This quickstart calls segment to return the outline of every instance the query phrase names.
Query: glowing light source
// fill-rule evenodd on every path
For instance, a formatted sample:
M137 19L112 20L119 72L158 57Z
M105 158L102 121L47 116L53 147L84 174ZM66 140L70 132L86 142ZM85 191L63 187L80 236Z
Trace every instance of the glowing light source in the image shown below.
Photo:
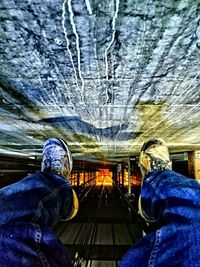
M96 184L98 186L102 186L100 185L107 186L112 186L113 183L112 178L112 172L111 172L107 169L103 170L102 170L97 173Z

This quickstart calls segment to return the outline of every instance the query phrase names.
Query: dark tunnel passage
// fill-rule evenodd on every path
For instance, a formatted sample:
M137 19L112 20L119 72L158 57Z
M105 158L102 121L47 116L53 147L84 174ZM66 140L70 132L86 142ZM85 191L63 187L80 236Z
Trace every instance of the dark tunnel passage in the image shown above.
M0 0L0 7L0 137L0 188L14 183L41 170L42 148L46 139L54 137L64 140L69 147L68 162L70 164L70 151L73 158L73 169L67 168L71 185L77 194L80 204L78 213L72 220L58 222L53 230L67 250L74 267L118 267L123 255L138 239L151 230L138 213L138 201L141 191L142 177L138 164L138 158L144 143L147 139L161 138L166 142L170 155L167 159L167 164L172 162L172 170L200 182L200 143L199 139L200 125L200 1L194 0L138 0L134 1L106 0L60 0L48 1L26 0ZM1 262L5 252L0 253L0 267L16 267ZM6 195L6 205L0 205L0 211L4 206L8 212ZM199 248L194 258L199 255Z
M107 162L94 162L74 160L74 166L70 178L71 183L78 196L79 202L79 210L77 216L71 220L58 222L53 230L66 248L74 266L95 267L117 267L123 255L147 230L143 220L138 214L138 200L140 192L141 182L141 177L137 163L137 157L129 158L129 164L126 162L115 164ZM0 156L0 187L8 185L20 180L24 177L40 170L41 160L36 158L19 158ZM172 162L173 169L194 179L194 174L192 171L191 153L185 152L170 155Z
M73 259L74 263L82 261L83 266L118 266L118 263L124 254L132 244L142 236L142 231L141 226L126 202L123 195L116 186L112 187L108 187L102 186L96 186L88 187L83 194L86 194L80 204L80 210L76 218L69 222L63 222L58 224L55 229L55 232L66 247L70 256Z

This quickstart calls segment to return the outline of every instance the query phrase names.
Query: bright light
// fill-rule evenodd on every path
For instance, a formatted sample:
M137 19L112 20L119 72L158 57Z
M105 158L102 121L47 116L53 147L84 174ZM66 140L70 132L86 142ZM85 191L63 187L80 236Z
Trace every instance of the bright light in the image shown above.
M112 186L113 183L112 178L112 172L111 172L107 169L103 170L102 170L98 172L97 171L96 184L98 186L102 186L100 185L107 186Z

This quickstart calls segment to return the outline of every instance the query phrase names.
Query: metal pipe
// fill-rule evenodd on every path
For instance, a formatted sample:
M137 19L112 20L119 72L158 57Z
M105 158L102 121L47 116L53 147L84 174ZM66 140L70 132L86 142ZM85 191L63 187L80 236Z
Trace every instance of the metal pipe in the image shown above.
M128 161L128 193L130 196L131 192L131 182L130 169L130 158Z

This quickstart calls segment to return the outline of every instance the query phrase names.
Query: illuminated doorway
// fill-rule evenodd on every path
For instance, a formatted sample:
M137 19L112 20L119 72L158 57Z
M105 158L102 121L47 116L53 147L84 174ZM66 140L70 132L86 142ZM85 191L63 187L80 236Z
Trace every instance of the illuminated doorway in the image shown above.
M112 172L111 172L107 169L103 169L105 170L101 170L97 172L96 183L97 186L102 186L100 185L107 186L112 186L113 184L112 176Z

